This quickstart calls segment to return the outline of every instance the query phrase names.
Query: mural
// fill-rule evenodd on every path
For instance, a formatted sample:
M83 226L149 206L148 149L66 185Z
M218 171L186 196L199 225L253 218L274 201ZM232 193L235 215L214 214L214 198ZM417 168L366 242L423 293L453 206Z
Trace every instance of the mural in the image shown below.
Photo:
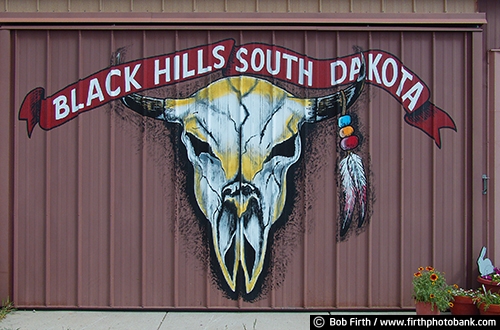
M404 107L406 123L421 130L441 146L439 129L444 128L457 129L448 114L430 102L430 91L423 81L391 54L381 50L358 51L348 56L331 59L315 59L279 46L255 43L236 46L233 38L214 43L163 55L123 63L123 51L116 52L112 66L76 82L47 97L43 88L35 88L25 98L19 112L19 120L26 120L29 137L37 123L43 130L50 130L65 123L86 111L98 108L109 102L117 101L140 115L181 126L182 131L180 137L193 171L192 193L204 220L209 222L211 231L208 235L217 267L230 297L249 299L259 294L259 284L265 276L271 229L279 219L283 217L289 183L288 171L302 156L301 128L306 124L313 124L336 117L339 140L338 180L340 195L338 241L345 240L352 229L353 217L359 229L369 221L369 183L365 161L357 151L360 144L359 129L350 111L368 83L388 92ZM160 97L148 95L147 90L208 77L193 94ZM305 97L294 94L294 88L320 91L319 96Z

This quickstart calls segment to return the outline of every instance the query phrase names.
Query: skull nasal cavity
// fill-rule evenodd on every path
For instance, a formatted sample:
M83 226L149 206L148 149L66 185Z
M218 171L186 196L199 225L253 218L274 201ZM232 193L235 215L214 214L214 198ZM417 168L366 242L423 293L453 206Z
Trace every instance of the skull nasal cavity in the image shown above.
M224 188L222 194L224 198L230 197L243 196L247 197L251 195L259 195L256 189L251 184L247 183L234 182Z

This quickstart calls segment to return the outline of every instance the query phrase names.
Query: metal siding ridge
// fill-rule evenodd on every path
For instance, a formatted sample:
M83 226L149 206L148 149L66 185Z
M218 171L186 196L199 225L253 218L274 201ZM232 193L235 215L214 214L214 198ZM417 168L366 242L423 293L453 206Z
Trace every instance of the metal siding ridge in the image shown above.
M82 233L83 231L82 217L83 209L83 186L84 178L83 178L81 161L83 158L83 144L84 140L80 117L76 118L77 124L77 141L78 145L76 166L77 180L77 215L76 219L77 223L76 234L77 243L76 250L76 256L77 260L76 265L76 306L80 307L82 305L81 300L81 294L83 290L82 283L82 275L83 263L82 259L83 243ZM77 71L80 78L82 76L83 68L82 70L83 63L81 54L82 50L82 41L81 32L78 32L78 60L77 58L78 67Z
M472 266L468 266L469 262L474 254L470 249L472 245L472 230L469 222L470 204L463 202L463 214L462 218L463 226L463 230L465 234L465 242L463 242L463 260L466 260L466 285L473 288ZM464 70L465 82L470 82L465 87L466 92L463 96L464 111L462 115L467 120L468 116L469 106L472 102L470 95L472 76L470 73L471 67L468 70ZM472 53L470 39L472 39L469 34L464 34L464 62L466 66L469 63L473 64L470 53ZM469 132L468 131L468 125L464 123L464 135L466 138L462 152L463 155L468 155L469 150L468 141ZM468 177L471 160L469 157L464 157L464 168L463 177ZM469 180L464 180L463 185L466 200L470 200L470 196L469 192L471 191Z
M373 285L374 287L373 278L373 254L368 252L367 263L367 268L369 281L368 285L367 300L367 305L371 307L373 306ZM368 132L369 137L373 136L373 130L372 126L373 120L373 102L368 101L367 107L368 111L366 127ZM374 251L376 247L374 249L374 244L373 231L367 229L367 246L370 251ZM367 36L368 49L372 49L373 39L372 33L368 31ZM368 155L373 155L373 148L370 139L367 140L368 145L366 149L368 150ZM371 160L367 166L371 169ZM374 189L372 186L370 189Z
M45 24L58 23L76 24L81 23L107 23L111 24L150 23L160 23L165 24L180 23L184 24L195 23L214 23L263 24L288 24L292 22L296 24L347 24L352 25L359 24L396 25L394 24L411 25L441 24L448 25L479 25L487 23L486 13L469 13L461 14L439 13L378 13L374 14L366 13L226 13L204 13L200 12L192 13L101 13L97 12L75 13L22 13L0 12L0 23L41 23Z
M436 196L439 195L437 191L436 176L436 148L431 148L431 160L432 170L430 174L431 180L431 192L432 196L431 201L431 212L432 216L431 223L431 241L432 245L431 250L431 257L432 265L436 265L436 259L442 256L437 254L436 247L437 243L436 230ZM431 78L432 84L431 91L431 95L436 95L435 91L436 81L436 69L435 65L436 61L436 36L434 32L432 33L431 50L431 58L432 62L431 69Z
M13 176L12 199L13 197L12 210L12 251L12 295L13 301L20 301L20 291L19 289L21 281L18 276L20 267L19 262L20 258L19 247L19 239L15 239L18 237L20 231L19 227L19 199L16 198L18 189L16 183L20 175L18 166L13 166L12 172ZM13 119L13 141L12 145L13 149L13 164L18 164L20 155L17 151L20 146L15 134L17 126L16 121ZM12 37L12 54L20 54L19 51L18 32L13 30ZM12 95L16 95L19 90L19 80L12 79L12 88L13 88ZM14 55L12 61L12 78L15 76L16 72L17 64L15 60L16 56Z
M45 242L45 261L44 259L45 267L45 285L44 289L45 293L45 298L44 305L50 305L51 295L51 287L50 283L51 275L51 263L50 265L51 257L51 241L50 237L51 225L51 215L50 211L51 209L50 198L47 197L51 195L51 175L50 171L51 165L51 161L50 157L51 151L51 135L45 133L44 137L45 145L45 169L44 167L45 175L45 197L44 195L45 212L44 216L45 228L44 236ZM50 77L51 67L50 32L46 30L46 71L45 84L47 87L51 86L51 75Z
M109 266L109 307L115 307L115 283L114 279L115 275L115 223L115 218L116 210L115 212L116 186L115 170L116 158L116 151L115 126L116 116L114 111L109 112L111 117L110 124L110 148L109 177L109 185L110 189L109 194L110 207L109 222ZM110 35L110 42L112 50L116 49L113 30Z
M334 259L335 267L334 282L335 280L334 287L335 291L334 296L333 306L338 307L340 299L340 294L338 288L342 287L341 286L340 281L341 276L339 276L339 270L342 266L339 254L340 246L339 244L335 244ZM335 33L335 56L339 58L340 38L339 31ZM337 223L336 228L336 236L339 232L340 223L337 219L337 216L334 217ZM336 163L337 161L338 155L336 151ZM339 212L338 208L336 212Z
M405 249L403 237L404 237L404 219L405 210L404 195L405 187L404 180L400 179L400 195L399 204L400 217L399 221L400 227L399 237L400 239L399 243L400 255L399 261L401 269L405 269ZM405 282L406 274L402 271L399 277L400 282L399 286L400 294L399 296L400 300L400 306L404 306L405 297L404 292L403 286L401 284ZM404 143L400 143L400 169L401 179L404 175L405 170L404 151ZM405 40L404 33L401 32L399 37L400 39L400 58L404 58L404 42ZM400 136L403 137L404 131L404 124L401 120L400 127Z
M206 301L205 302L205 306L210 309L210 304L211 300L210 299L211 280L210 271L210 258L207 258L206 263L206 265L204 265L206 273L205 280L205 297ZM210 32L210 30L208 30L206 35L207 39L206 40L207 44L211 44L215 40L212 40ZM227 3L225 3L226 8L227 7Z
M12 49L11 37L11 33L7 32L0 32L0 43L2 46L0 49L1 67L0 71L4 73L0 79L0 90L1 98L6 101L5 111L1 113L5 119L0 124L0 154L4 155L0 161L0 184L2 188L0 192L0 233L0 250L3 251L3 256L0 262L0 301L4 302L7 297L12 302L13 282L13 221L13 200L14 192L13 188L14 172L14 155L13 151L14 133L14 116L12 111L6 111L13 108L12 79L11 53Z
M306 271L308 268L308 247L307 249L308 243L308 230L307 215L306 211L306 219L303 219L304 230L303 231L304 236L303 237L303 261L304 266L303 277L303 288L302 292L303 296L302 301L302 307L307 307L308 301L308 284L307 286L308 280L308 272ZM304 44L304 48L303 53L306 53L308 49L308 42L307 31L303 31ZM305 183L310 182L308 178ZM307 176L307 171L306 174Z
M500 127L500 60L500 49L493 49L489 51L489 67L488 72L490 76L489 87L489 107L491 110L487 112L492 116L493 127ZM493 198L500 195L499 187L496 183L498 182L497 175L500 168L500 157L498 152L494 152L498 149L498 141L500 141L500 133L498 130L494 130L490 133L491 137L490 150L492 150L491 163L490 161L491 167L488 174L494 178L493 182L490 182L490 186L493 186ZM496 203L492 203L492 224L493 228L492 233L493 237L500 237L500 222L496 215L500 214L500 204ZM500 253L500 243L494 240L490 246L489 255L498 260Z
M173 307L180 308L179 299L179 237L180 233L179 226L179 207L181 203L178 198L180 198L178 188L176 184L177 178L173 182L175 198L174 200L175 218L173 219L174 235L174 249L173 262L174 266L173 285ZM175 31L174 40L174 46L177 51L179 48L179 38L178 33L179 32ZM177 149L174 152L174 164L178 164L177 153ZM176 83L175 87L177 92L178 85ZM176 149L178 145L174 145L174 149ZM176 169L174 169L174 175L175 174Z
M468 264L475 265L477 256L482 246L490 246L491 242L488 239L488 228L486 208L487 202L487 198L482 193L482 174L486 173L485 154L486 156L485 137L485 117L486 113L484 99L486 93L483 87L484 79L483 70L472 70L472 93L471 97L472 101L471 118L472 122L471 127L471 158L472 165L469 179L471 184L470 190L472 202L472 208L471 212L472 218L472 260L468 260ZM483 63L483 59L485 55L483 48L483 41L484 33L472 33L472 60L472 68L482 68Z
M140 208L141 220L141 252L140 256L141 260L141 282L140 280L141 290L140 301L141 307L145 307L146 303L146 296L147 262L147 245L146 247L147 239L146 233L147 229L146 222L147 221L146 210L147 198L146 194L147 188L147 174L146 170L147 164L147 135L146 137L147 126L145 123L147 117L142 116L141 120L143 125L142 134L141 163L141 203ZM146 34L144 30L142 36L142 57L145 58L147 57L145 49L146 47Z

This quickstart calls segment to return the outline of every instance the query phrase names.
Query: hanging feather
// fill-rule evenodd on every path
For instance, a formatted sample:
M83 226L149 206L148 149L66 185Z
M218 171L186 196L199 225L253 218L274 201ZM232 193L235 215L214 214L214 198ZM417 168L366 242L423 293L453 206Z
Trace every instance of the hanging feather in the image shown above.
M347 155L339 162L339 170L341 178L341 192L342 196L341 205L343 205L343 218L340 225L340 237L343 238L347 233L351 226L354 211L359 203L358 209L359 213L358 224L359 229L364 223L367 211L367 182L362 158L352 151L359 146L359 139L355 131L352 118L347 112L348 98L344 91L341 91L340 98L341 113L338 119L338 133L341 139L340 143L340 147ZM362 55L362 68L359 79L364 79L364 58Z
M345 158L340 161L339 168L341 179L343 199L344 209L343 219L341 224L340 233L341 237L345 236L350 227L356 203L356 200L359 204L359 209L358 228L363 225L366 213L367 195L367 183L362 158L353 152L348 152Z
M359 203L359 209L358 228L363 225L366 212L367 198L367 183L362 158L355 153L351 152L347 157L351 158L353 161L349 162L350 166L349 168L352 174L353 179L356 189L356 193Z
M351 161L349 156L348 156L342 160L339 165L339 169L341 176L341 180L344 206L343 219L341 226L340 233L341 237L346 234L350 226L352 219L352 215L354 210L356 198L356 193L354 184L352 176L349 169L349 164Z

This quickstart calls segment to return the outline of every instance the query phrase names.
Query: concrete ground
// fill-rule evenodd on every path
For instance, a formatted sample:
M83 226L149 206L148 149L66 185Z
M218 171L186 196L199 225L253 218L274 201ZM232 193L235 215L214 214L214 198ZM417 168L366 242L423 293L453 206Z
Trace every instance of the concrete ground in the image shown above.
M356 314L356 312L349 313L321 312L195 312L132 311L81 311L17 310L8 314L6 318L0 322L0 330L108 330L112 329L121 330L146 330L189 329L230 330L234 329L249 330L271 329L275 330L290 329L310 329L310 314L319 315ZM385 315L415 315L415 311L405 312L369 312L370 315L378 314ZM363 311L362 316L368 313Z

